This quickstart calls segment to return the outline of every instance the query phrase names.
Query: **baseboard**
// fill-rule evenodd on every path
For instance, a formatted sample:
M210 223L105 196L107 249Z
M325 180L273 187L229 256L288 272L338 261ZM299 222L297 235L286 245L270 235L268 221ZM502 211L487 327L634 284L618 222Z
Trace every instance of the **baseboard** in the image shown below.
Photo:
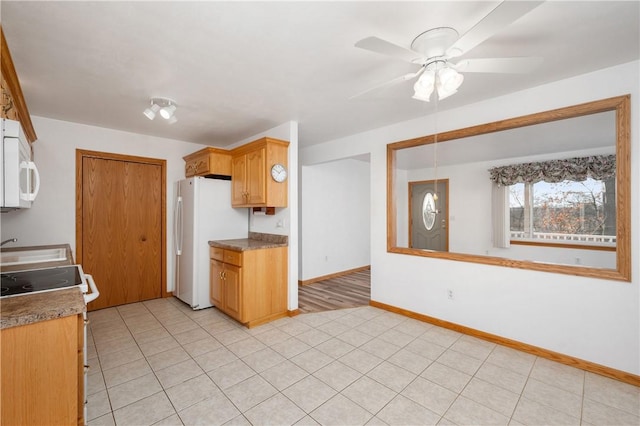
M390 305L371 300L369 305L382 309L445 328L495 343L544 358L587 371L618 380L636 386L640 386L640 376L577 358L499 336L440 319L417 313Z
M338 277L361 271L370 269L370 265L364 266L339 272L322 276L321 276L306 280L299 280L298 283L299 286L303 286L311 284L317 282Z
M288 315L289 317L293 317L298 315L300 314L300 310L298 309L294 309L296 310L290 310L288 311Z

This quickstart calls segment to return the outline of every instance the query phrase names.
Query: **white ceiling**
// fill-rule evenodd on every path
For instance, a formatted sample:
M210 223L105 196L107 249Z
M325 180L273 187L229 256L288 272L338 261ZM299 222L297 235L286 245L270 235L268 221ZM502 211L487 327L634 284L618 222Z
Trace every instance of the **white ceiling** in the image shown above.
M492 10L499 2L394 2L84 2L18 2L2 0L0 14L3 27L31 114L46 117L223 147L293 119L299 122L300 146L307 146L431 113L433 105L411 99L411 83L405 83L349 100L351 95L414 70L416 66L354 47L355 42L371 35L408 47L415 36L430 28L449 25L463 34ZM467 74L458 94L439 102L439 109L451 108L602 68L637 60L640 55L640 1L547 1L468 53L464 58L530 56L543 57L543 66L528 75ZM142 112L154 96L173 98L179 106L176 125L146 119Z

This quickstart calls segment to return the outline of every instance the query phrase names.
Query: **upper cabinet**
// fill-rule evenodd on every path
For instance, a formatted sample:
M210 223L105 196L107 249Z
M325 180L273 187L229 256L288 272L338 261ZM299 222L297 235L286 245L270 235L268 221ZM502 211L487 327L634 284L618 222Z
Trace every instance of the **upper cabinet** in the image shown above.
M286 181L288 162L288 150L289 142L266 137L231 150L232 207L287 207L287 189L288 185Z
M199 176L212 177L231 176L231 155L229 151L208 147L201 150L183 157L185 161L185 177Z
M20 85L3 31L0 26L1 49L0 53L1 73L0 83L2 95L2 102L0 114L2 118L6 118L20 121L26 136L30 143L34 142L37 138Z

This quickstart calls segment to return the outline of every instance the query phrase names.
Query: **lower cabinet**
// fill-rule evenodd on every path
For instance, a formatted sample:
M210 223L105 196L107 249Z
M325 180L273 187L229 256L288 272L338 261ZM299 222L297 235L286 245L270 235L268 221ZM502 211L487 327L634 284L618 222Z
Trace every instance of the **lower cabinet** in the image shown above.
M71 315L65 317L4 329L1 333L1 377L0 382L1 404L1 425L84 425L83 370L83 315Z
M287 315L287 287L288 283L287 252L287 247L268 248L264 249L240 251L210 247L210 296L212 304L220 310L248 327L259 325Z

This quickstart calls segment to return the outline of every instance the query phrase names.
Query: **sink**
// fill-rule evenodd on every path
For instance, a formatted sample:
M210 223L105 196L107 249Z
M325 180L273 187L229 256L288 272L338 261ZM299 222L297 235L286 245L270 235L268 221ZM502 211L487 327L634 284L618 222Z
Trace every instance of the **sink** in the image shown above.
M6 266L27 264L45 262L63 261L67 259L67 250L63 246L62 248L54 248L17 250L13 251L0 252L0 266Z

